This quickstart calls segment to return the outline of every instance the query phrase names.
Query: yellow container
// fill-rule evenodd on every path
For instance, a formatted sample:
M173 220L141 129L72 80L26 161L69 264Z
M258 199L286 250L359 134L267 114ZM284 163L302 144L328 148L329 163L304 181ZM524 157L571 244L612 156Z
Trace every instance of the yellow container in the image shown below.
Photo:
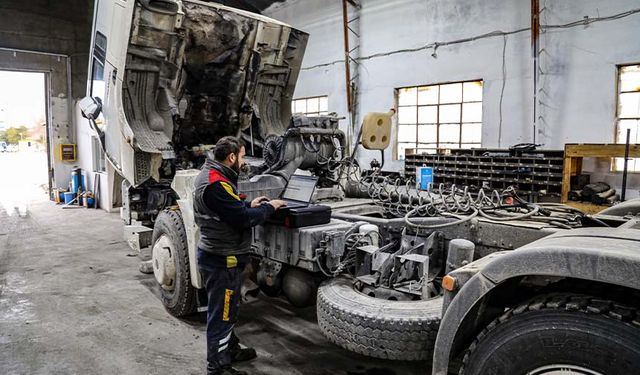
M64 193L68 191L63 189L57 189L57 188L53 190L53 197L55 202L58 203L64 202Z
M362 125L362 134L361 139L363 147L370 150L384 150L389 146L391 135L391 129L392 117L396 110L392 110L386 113L374 112L367 113L364 117Z

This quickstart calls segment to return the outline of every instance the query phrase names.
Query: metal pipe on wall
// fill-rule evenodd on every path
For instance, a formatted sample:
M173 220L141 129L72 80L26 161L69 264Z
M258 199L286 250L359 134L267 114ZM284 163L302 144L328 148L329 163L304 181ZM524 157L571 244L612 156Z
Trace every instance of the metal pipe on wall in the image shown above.
M348 7L347 0L342 0L343 26L344 49L345 59L345 84L347 100L347 108L349 113L353 112L352 111L352 103L350 81L351 83L350 62L349 54L350 48L349 40L348 19Z
M69 56L66 56L66 65L67 85L67 89L68 121L71 126L73 123L73 105L72 84L72 79L71 75L72 73L71 64L71 60ZM74 131L70 132L69 137L69 141L72 143L77 144L76 139L76 131L75 127L71 127Z
M358 64L360 48L359 43L359 12L361 5L360 0L342 0L342 12L344 47L345 79L345 88L347 100L347 110L349 114L349 124L347 128L347 137L349 145L351 147L353 133L355 134L358 121L357 110L358 70ZM353 9L350 14L350 7ZM353 37L353 44L350 42ZM346 150L350 153L351 149Z
M538 71L540 24L540 20L539 17L540 13L539 0L531 0L531 42L533 62L533 139L532 143L536 144L537 132L537 119L538 89Z
M627 129L625 147L624 164L622 180L622 184L621 201L625 201L626 195L627 180L628 170L629 152L630 144L630 133L631 129Z
M63 54L53 53L40 51L30 50L11 48L4 47L0 47L0 51L16 52L21 53L27 53L40 55L56 57L62 57L67 58L70 56Z

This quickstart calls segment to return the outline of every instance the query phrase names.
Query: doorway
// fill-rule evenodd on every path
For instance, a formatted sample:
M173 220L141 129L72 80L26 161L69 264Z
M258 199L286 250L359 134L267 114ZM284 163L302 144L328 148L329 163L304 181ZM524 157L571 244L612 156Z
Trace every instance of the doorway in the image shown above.
M23 216L27 214L29 205L35 202L47 200L49 196L50 183L49 174L49 156L47 144L47 102L46 98L47 74L42 72L33 72L0 70L0 209L5 210L9 215L17 213Z

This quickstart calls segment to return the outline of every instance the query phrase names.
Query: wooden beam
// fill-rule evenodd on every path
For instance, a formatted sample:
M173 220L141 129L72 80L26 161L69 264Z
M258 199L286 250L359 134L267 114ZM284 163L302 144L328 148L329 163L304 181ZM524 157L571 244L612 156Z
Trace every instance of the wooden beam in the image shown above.
M605 158L624 157L625 153L625 144L565 144L565 157L584 157ZM640 157L640 145L634 144L629 147L629 157Z
M562 182L561 197L561 203L566 203L568 200L568 194L570 190L571 170L572 158L565 155L564 162Z

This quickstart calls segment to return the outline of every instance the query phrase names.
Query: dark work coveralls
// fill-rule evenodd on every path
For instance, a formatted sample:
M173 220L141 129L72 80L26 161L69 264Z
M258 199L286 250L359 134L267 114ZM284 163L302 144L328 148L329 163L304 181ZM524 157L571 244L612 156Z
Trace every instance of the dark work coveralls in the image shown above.
M239 344L233 330L236 321L240 299L241 275L249 259L251 244L251 228L264 222L275 210L270 204L265 203L256 208L250 208L250 202L245 202L237 190L237 173L230 168L209 158L194 182L194 215L200 230L200 237L198 245L198 264L208 295L207 334L207 351L208 371L213 372L224 367L230 366L231 360L230 350Z

